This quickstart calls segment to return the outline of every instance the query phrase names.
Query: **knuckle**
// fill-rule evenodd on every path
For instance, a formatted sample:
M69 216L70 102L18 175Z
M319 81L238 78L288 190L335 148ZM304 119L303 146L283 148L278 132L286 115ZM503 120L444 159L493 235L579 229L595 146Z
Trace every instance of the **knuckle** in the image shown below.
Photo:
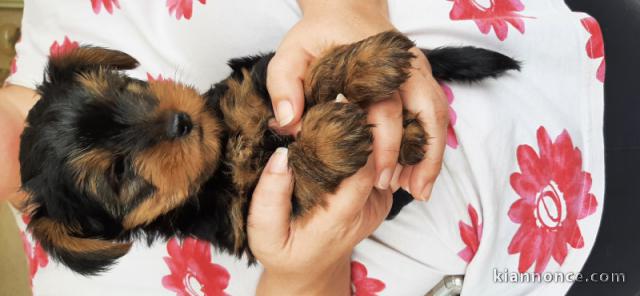
M401 101L389 99L383 102L378 105L374 105L371 111L375 116L387 119L396 120L401 120L403 116L402 112L403 108Z

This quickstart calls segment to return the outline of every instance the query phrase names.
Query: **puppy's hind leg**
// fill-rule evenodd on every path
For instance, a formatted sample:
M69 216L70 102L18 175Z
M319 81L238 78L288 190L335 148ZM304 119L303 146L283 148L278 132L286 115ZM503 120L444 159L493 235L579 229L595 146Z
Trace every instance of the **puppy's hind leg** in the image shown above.
M362 108L370 103L388 97L395 91L408 79L412 60L415 56L408 50L414 46L413 42L399 32L387 31L370 37L356 43L334 47L317 59L311 67L305 78L305 95L308 107L320 103L334 100L339 93L344 94L350 102L358 103Z
M295 142L289 145L289 164L292 169L295 181L293 207L294 205L294 216L298 216L307 212L317 205L324 205L323 195L327 193L334 193L342 181L353 174L366 164L370 152L373 139L371 132L371 126L367 124L365 111L356 104L335 102L327 102L310 108L306 113L302 122L302 128L297 137Z

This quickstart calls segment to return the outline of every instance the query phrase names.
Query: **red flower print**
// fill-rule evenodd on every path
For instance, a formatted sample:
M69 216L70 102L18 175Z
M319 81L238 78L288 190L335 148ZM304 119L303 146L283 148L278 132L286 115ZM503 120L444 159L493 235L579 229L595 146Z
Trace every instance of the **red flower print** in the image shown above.
M518 270L525 273L536 261L535 272L539 273L544 271L551 257L561 266L568 253L567 244L576 249L582 248L585 244L577 221L595 213L597 206L596 197L590 192L592 182L590 173L582 170L581 151L573 145L570 135L565 130L552 142L545 128L541 126L537 132L539 155L530 145L520 145L517 150L517 158L521 172L512 173L510 180L511 185L520 198L513 203L508 212L509 219L520 226L507 248L509 254L520 253Z
M66 35L62 44L59 44L58 41L54 41L50 48L50 56L58 56L63 55L69 52L74 49L79 47L79 46L78 42L74 41L72 42Z
M158 74L157 78L156 76L155 78L151 73L147 72L146 74L147 76L147 80L150 81L165 81L163 80L174 81L170 78L164 78L162 74Z
M187 20L192 17L193 0L167 0L166 6L169 8L169 14L171 15L175 12L176 19L180 19L183 15ZM206 4L206 0L198 0L201 4Z
M581 20L582 24L585 28L591 35L586 45L586 50L588 57L592 59L596 59L603 58L599 67L597 71L597 76L596 76L599 81L604 82L605 76L606 63L604 56L605 55L603 37L601 29L596 19L592 17L586 17Z
M10 74L13 74L17 72L17 57L14 57L11 62L10 65Z
M215 295L225 295L224 290L228 285L230 276L227 270L220 265L212 263L210 243L192 238L187 238L183 240L182 245L179 244L177 239L173 238L167 244L168 257L163 258L172 273L163 277L162 282L163 286L167 289L175 292L179 296L200 295L202 294L210 296Z
M440 84L447 98L449 105L449 125L447 131L447 145L455 150L458 146L458 140L454 130L454 126L457 120L457 116L455 110L450 106L453 102L454 98L453 92L449 86L441 82Z
M473 258L478 249L482 235L482 224L478 222L478 215L475 209L472 205L468 205L468 211L471 221L471 225L466 225L463 221L459 221L459 229L462 241L465 243L466 247L461 251L457 254L466 262L469 263Z
M450 13L450 19L455 20L474 20L480 31L485 35L489 33L492 27L496 35L500 41L504 41L507 37L508 33L508 24L510 24L520 32L524 34L525 31L524 16L515 12L524 10L524 6L520 0L490 0L490 7L484 7L474 0L453 0L454 4Z
M23 248L25 252L27 258L30 278L30 283L32 287L32 282L39 268L43 268L47 266L49 261L47 254L37 241L32 245L27 236L25 232L21 231L20 233L22 240L23 244ZM28 224L30 217L27 215L23 215L22 218L25 224Z
M361 263L357 261L352 261L351 266L352 295L359 296L373 296L378 295L375 293L381 292L386 286L383 282L377 279L367 277L368 273L367 268Z
M99 14L101 10L102 6L104 6L106 10L109 14L113 14L113 8L114 6L119 9L120 7L118 0L91 0L92 7L95 14Z

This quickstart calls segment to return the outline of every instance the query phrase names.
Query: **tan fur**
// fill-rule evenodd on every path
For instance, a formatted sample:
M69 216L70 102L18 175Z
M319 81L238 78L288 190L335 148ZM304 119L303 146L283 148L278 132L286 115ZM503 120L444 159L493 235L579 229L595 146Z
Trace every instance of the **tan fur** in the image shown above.
M229 241L233 243L233 252L240 255L247 250L246 229L246 213L252 192L272 151L266 151L263 139L269 130L268 123L274 116L269 102L259 95L248 69L243 69L242 78L232 77L224 81L228 89L218 102L223 118L216 119L208 110L204 100L194 89L169 81L158 80L149 82L147 87L135 82L126 85L126 90L136 94L156 96L159 103L149 118L161 120L177 112L187 113L193 122L193 131L182 138L160 141L131 157L136 177L154 186L153 193L127 212L122 221L125 231L144 226L181 205L198 191L203 182L213 174L222 160L227 164L232 184L221 184L221 188L234 195L230 202L228 217L231 224ZM393 93L408 78L411 61L414 57L408 50L414 44L398 32L386 32L353 44L334 47L316 60L305 77L306 110L302 120L302 128L295 141L289 145L289 163L295 179L294 195L297 212L295 218L311 213L312 208L325 205L324 197L326 193L334 193L342 181L365 165L370 154L373 138L364 107ZM85 239L72 236L79 230L63 225L47 218L32 221L31 227L38 238L67 251L80 253L103 252L119 256L127 252L131 244L118 244L95 239ZM95 149L76 152L69 157L78 186L98 196L104 178L99 177L110 169L114 152ZM126 69L135 65L136 61L125 54L116 54L97 48L75 50L65 58L52 58L51 62L59 66L96 65ZM415 114L405 112L403 137L400 158L401 164L413 164L422 159L427 136ZM93 96L102 97L109 90L100 68L76 78ZM140 181L130 181L118 192L121 205L133 204L136 195L145 184ZM333 102L339 92L346 95L348 103ZM224 156L220 141L224 132L227 137Z
M241 195L246 194L255 184L261 172L260 164L264 164L266 157L261 150L261 142L267 127L268 120L273 118L273 113L253 88L253 82L250 73L246 69L242 72L244 76L241 82L234 79L228 79L227 84L229 88L226 94L220 101L221 110L225 116L225 122L229 131L230 138L227 144L227 153L226 158L231 167L231 173L236 187Z
M194 89L168 81L154 81L149 83L149 88L158 98L160 103L156 110L158 116L172 112L184 112L189 114L195 124L194 131L184 139L163 142L148 149L135 157L133 162L138 174L157 188L152 197L145 200L125 217L123 224L125 228L131 228L149 223L156 218L182 204L217 167L221 151L219 140L222 129L219 122L207 112L202 99ZM197 126L202 127L204 139L202 143L196 130Z
M239 197L232 200L229 216L231 221L233 237L232 241L234 242L234 253L241 255L242 248L244 247L246 242L244 208L248 202L245 198Z
M349 103L337 103L333 102L314 106L308 110L303 119L302 128L295 142L289 146L289 162L294 174L295 180L294 192L301 209L304 213L316 205L325 203L321 198L325 193L333 193L343 179L352 175L366 163L368 157L371 152L372 136L369 126L366 121L366 113L359 106Z
M108 90L109 86L108 82L107 82L104 70L99 70L97 71L85 72L77 75L77 81L81 84L90 92L97 98L103 98L106 91Z
M427 143L428 136L422 126L423 126L421 122L417 117L417 115L412 113L405 109L402 114L404 118L403 123L404 128L399 157L399 163L402 165L412 165L416 164L422 160L425 153L424 148Z
M308 102L312 104L331 101L340 93L344 94L350 101L365 107L369 104L388 97L409 77L409 70L411 66L411 61L415 56L407 50L414 46L413 42L403 35L396 32L388 31L352 44L333 47L320 57L315 60L305 78L305 96Z
M99 149L95 149L85 152L77 152L72 155L69 164L71 165L78 188L83 188L95 196L101 196L98 193L98 182L100 182L101 178L111 165L111 154L107 151Z
M365 164L371 151L372 137L364 109L370 104L388 97L408 79L411 61L415 57L409 50L415 44L398 32L385 32L352 44L333 47L315 60L305 78L305 95L309 108L304 115L302 129L295 142L290 145L289 160L296 181L294 191L301 215L309 211L316 206L325 202L320 198L327 193L333 193L343 179L349 177ZM417 156L409 159L413 164L423 157L422 147L424 132L414 116L406 112L405 116L412 116L406 125L409 129L404 135L401 162L419 152ZM349 103L339 103L333 102L338 94L343 94Z
M117 69L134 69L139 64L136 60L127 54L98 47L78 47L63 55L55 55L50 57L50 63L61 70L68 69L75 69L87 66L100 66L111 67Z
M102 252L114 256L120 256L128 252L132 243L116 243L109 241L94 239L74 237L70 234L76 231L72 227L66 226L47 218L40 218L32 221L29 225L33 235L40 240L47 242L63 250L75 253Z

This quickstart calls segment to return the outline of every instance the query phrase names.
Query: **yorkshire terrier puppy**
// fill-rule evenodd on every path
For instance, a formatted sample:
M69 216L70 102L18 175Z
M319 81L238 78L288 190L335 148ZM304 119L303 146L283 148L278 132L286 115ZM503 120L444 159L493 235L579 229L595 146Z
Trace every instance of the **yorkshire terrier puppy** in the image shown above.
M315 60L304 80L306 102L301 131L295 137L278 135L267 124L274 116L266 86L266 70L272 54L230 60L231 75L202 95L192 88L172 81L142 81L128 77L120 71L135 68L138 63L134 58L122 52L95 47L80 47L63 56L52 56L48 63L44 81L38 88L41 98L29 113L20 148L20 158L23 189L29 196L23 209L31 216L28 228L51 256L79 273L87 275L102 271L127 252L136 238L145 237L149 243L158 238L193 236L210 242L219 249L253 260L246 238L246 221L249 202L258 178L270 155L279 147L289 147L289 163L294 175L293 219L297 218L324 204L323 194L334 192L342 181L364 166L371 151L372 138L371 127L366 121L366 106L391 95L409 77L414 43L398 32L385 32L352 44L333 47ZM445 48L423 51L428 56L435 78L443 80L474 81L520 68L517 61L498 53L474 47ZM399 161L403 165L415 164L422 159L428 138L417 116L404 110L404 130ZM337 94L343 94L348 102L336 102Z

